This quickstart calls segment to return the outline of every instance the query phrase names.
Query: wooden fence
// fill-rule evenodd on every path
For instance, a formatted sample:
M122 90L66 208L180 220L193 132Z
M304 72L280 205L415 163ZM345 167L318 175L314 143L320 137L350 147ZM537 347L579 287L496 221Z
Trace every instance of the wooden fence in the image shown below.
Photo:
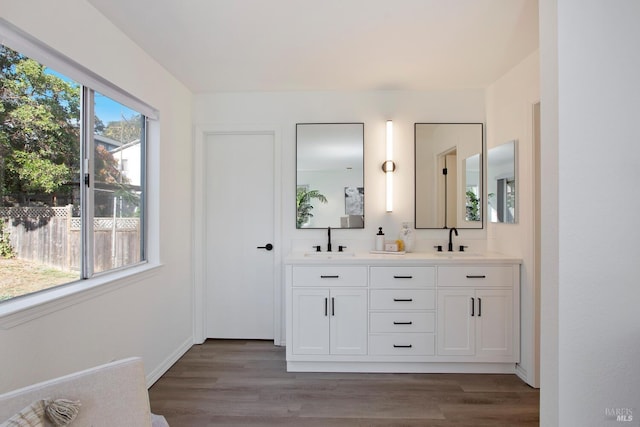
M81 219L74 215L73 205L63 207L26 207L10 208L0 207L0 220L4 221L5 231L8 231L11 244L17 258L29 260L65 271L79 271L81 256ZM140 218L94 218L94 272L104 271L140 261Z

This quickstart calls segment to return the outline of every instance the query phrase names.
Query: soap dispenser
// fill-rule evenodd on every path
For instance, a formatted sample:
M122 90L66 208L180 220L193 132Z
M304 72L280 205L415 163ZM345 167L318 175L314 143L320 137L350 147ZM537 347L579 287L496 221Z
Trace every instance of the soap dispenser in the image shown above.
M382 227L379 227L379 230L375 237L375 250L378 251L383 251L384 249L384 234L382 231Z

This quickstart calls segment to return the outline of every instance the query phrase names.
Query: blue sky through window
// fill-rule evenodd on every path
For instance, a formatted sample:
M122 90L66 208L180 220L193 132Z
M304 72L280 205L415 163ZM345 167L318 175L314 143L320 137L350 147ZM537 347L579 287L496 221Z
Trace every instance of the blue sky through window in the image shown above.
M103 122L105 126L110 122L123 120L123 118L128 119L138 114L137 112L110 98L97 92L94 92L95 115ZM60 73L50 68L46 67L44 72L56 76L63 80L74 85L78 85L75 81Z
M115 101L110 98L95 91L94 103L95 103L95 115L102 120L106 126L109 122L122 120L123 118L128 120L139 113Z

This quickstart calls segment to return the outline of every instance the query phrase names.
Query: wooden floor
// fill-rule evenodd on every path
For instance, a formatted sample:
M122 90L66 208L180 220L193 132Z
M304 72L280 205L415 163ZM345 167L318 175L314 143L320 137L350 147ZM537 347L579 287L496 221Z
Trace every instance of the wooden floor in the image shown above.
M525 384L516 375L472 374L381 374L329 373L287 373L285 367L285 349L267 341L223 340L208 340L202 345L195 345L149 390L152 413L164 415L171 427L230 426L511 426L537 426L539 422L539 392Z

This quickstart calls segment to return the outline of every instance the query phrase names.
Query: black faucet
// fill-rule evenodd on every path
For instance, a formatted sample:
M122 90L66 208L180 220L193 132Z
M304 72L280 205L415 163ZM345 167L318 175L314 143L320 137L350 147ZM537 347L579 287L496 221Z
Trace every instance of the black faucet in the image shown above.
M331 229L332 228L328 227L328 239L327 248L327 252L332 252L331 237Z
M452 237L452 233L455 232L455 235L458 236L458 230L454 227L453 226L450 230L449 234L448 251L451 252L453 251L453 244Z

